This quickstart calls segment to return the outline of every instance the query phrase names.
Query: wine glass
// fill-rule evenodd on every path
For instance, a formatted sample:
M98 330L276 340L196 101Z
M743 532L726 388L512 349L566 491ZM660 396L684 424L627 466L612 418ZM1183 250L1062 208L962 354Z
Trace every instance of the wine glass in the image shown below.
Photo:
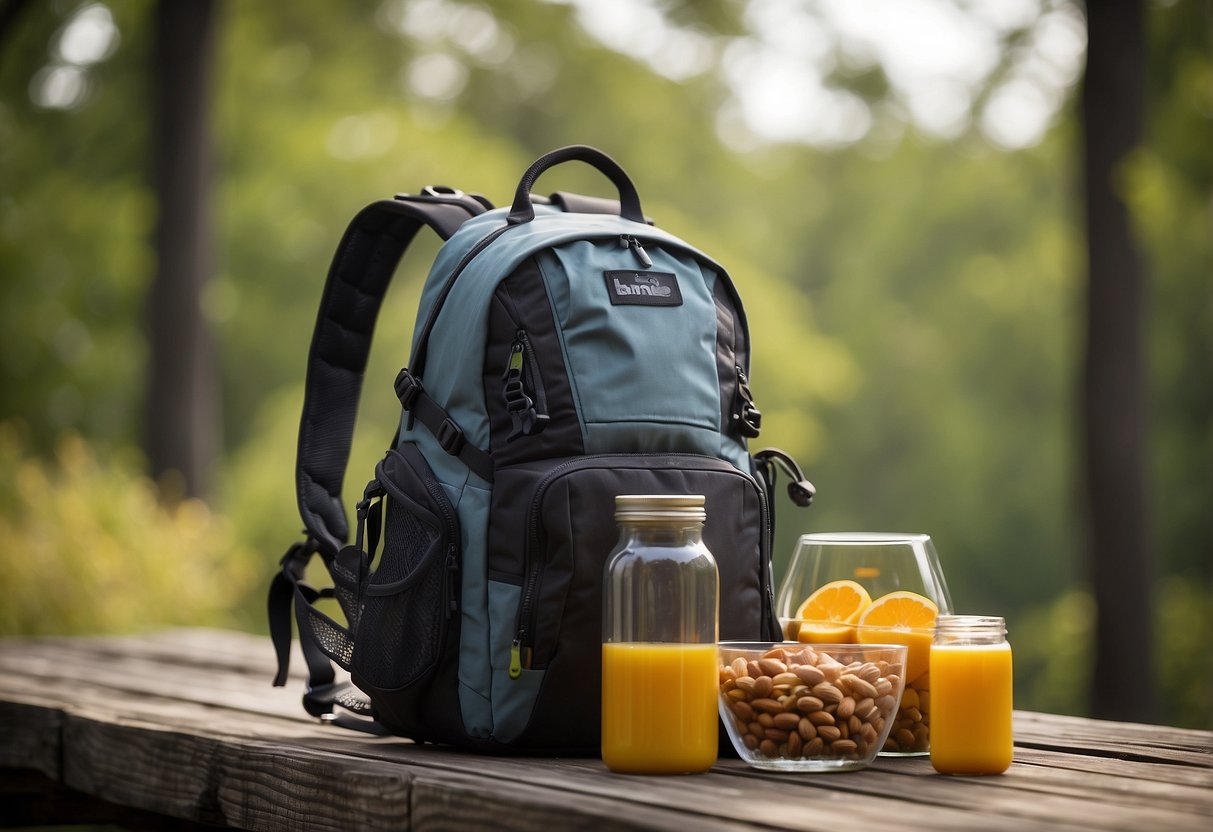
M800 537L778 591L776 609L787 640L809 642L903 643L909 647L904 675L905 686L895 721L882 755L921 755L929 752L930 681L928 672L930 648L934 633L934 613L951 614L951 600L935 548L928 534L850 532L805 534ZM862 592L848 583L844 589L859 605L849 621L804 618L798 614L806 599L824 585L845 581L860 585ZM865 619L861 612L871 611Z

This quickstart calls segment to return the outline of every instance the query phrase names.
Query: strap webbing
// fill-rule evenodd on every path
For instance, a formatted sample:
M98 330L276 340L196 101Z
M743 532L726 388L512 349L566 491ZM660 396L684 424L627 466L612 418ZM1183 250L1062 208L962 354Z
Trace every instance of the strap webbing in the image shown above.
M327 562L348 538L349 526L340 495L349 455L363 376L382 299L404 251L422 226L429 226L446 240L470 217L485 211L483 204L470 197L406 197L372 203L355 216L341 240L328 273L309 354L303 410L299 434L296 479L299 510L305 526Z
M420 382L407 367L398 374L395 384L395 390L404 410L421 423L431 432L445 452L458 457L473 472L486 481L491 482L494 477L494 466L490 455L467 441L461 428L437 402L426 393Z

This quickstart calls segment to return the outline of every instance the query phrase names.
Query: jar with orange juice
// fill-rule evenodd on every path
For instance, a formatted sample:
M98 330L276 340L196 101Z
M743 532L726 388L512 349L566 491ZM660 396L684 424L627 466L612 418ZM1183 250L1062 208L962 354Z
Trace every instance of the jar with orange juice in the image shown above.
M939 618L929 658L935 710L930 751L932 766L941 773L963 775L1000 774L1011 765L1013 750L1012 723L1012 655L1003 618L948 614Z
M717 696L718 568L702 539L705 497L701 495L623 495L616 497L616 520L620 530L619 541L606 562L604 583L602 669L602 758L612 772L664 775L707 771L717 759L718 721Z

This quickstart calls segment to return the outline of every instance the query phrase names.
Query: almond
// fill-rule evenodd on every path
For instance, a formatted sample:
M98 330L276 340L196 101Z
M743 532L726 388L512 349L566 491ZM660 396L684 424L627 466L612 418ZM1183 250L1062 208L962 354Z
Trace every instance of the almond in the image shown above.
M772 677L787 671L788 668L785 662L774 658L763 658L758 661L759 667L763 675Z
M791 732L788 737L787 744L788 756L792 758L796 758L800 757L804 741L798 732Z
M821 682L813 687L813 695L817 697L827 704L838 704L843 698L842 692L834 685L829 682Z
M793 670L796 676L807 686L812 687L824 681L825 677L824 673L816 667L807 664L796 666Z
M786 742L789 736L789 732L785 730L774 728L768 728L765 732L765 738L773 741L779 744L782 744Z
M784 708L778 701L767 698L758 698L753 700L749 703L753 709L769 714L774 714L783 712Z
M815 711L823 710L824 704L821 699L813 696L805 696L800 698L796 702L796 709L804 713L809 713Z
M774 686L791 688L797 685L800 681L798 676L794 673L785 671L774 676L772 679Z
M800 721L800 717L794 713L781 713L773 716L774 727L783 730L792 730L796 729Z
M858 676L851 674L847 674L839 678L840 685L861 698L875 698L880 695L876 688L868 681Z
M840 739L835 741L831 745L831 749L835 754L844 755L848 755L855 754L857 750L857 743L849 739Z

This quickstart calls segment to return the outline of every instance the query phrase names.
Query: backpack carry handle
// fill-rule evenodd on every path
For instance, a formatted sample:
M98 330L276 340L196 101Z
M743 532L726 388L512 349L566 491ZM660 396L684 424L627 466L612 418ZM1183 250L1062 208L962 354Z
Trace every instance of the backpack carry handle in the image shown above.
M571 145L550 152L536 160L525 172L518 186L508 219L510 226L534 221L535 213L531 198L531 189L541 174L555 165L570 161L580 161L590 165L607 177L617 188L620 200L620 217L642 224L646 222L640 203L638 192L623 168L612 158L598 149L584 145Z

